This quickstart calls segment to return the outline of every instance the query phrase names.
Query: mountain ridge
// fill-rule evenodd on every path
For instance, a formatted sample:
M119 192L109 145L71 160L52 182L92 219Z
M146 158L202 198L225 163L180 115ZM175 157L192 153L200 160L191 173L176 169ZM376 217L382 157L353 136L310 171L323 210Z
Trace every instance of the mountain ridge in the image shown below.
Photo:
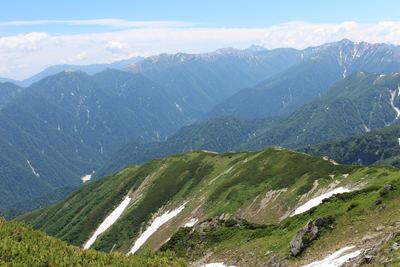
M333 43L327 45L312 56L307 58L286 70L265 80L254 87L244 88L214 107L196 122L201 122L224 115L234 115L249 120L256 118L261 118L270 116L287 115L305 103L320 96L333 85L356 71L366 71L372 73L376 72L384 74L390 72L400 72L400 54L387 46L378 44L373 45L366 43L354 43L348 40L342 40L341 42Z
M107 68L113 68L121 70L123 68L127 65L133 62L139 61L145 59L139 56L128 59L117 61L110 63L99 64L81 65L73 65L63 64L50 66L41 72L21 81L5 78L0 78L0 82L11 82L22 87L27 87L34 83L39 81L44 78L50 75L54 75L60 72L69 70L72 71L81 70L85 72L90 75L92 75L103 70Z

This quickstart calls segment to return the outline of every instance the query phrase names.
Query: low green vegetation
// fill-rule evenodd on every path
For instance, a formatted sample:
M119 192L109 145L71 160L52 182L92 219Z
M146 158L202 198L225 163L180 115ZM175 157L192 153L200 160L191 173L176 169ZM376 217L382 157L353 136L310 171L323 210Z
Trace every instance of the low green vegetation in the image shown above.
M157 266L161 267L174 266L187 266L187 262L183 259L175 256L175 253L171 252L154 253L149 251L139 256L135 255L126 256L120 253L108 253L98 252L92 249L84 250L77 247L67 245L67 243L52 237L46 236L44 232L34 231L31 226L25 227L23 222L17 223L17 221L6 222L4 218L0 218L0 265L3 266Z

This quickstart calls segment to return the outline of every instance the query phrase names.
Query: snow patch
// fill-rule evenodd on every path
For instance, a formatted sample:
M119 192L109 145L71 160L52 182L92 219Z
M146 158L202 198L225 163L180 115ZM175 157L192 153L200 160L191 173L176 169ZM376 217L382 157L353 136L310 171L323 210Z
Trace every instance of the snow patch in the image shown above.
M109 215L97 229L91 238L88 240L84 246L84 249L88 249L95 241L99 235L105 231L111 226L112 226L115 222L121 215L132 199L128 196L127 196L115 210Z
M91 178L92 174L87 174L89 175L86 175L82 177L81 176L81 180L83 181L84 184L87 180L88 182ZM94 173L94 172L95 171L91 172Z
M90 111L87 107L87 125L89 123Z
M346 252L354 248L356 246L352 246L350 247L346 247L341 249L337 251L320 261L314 262L307 265L302 266L305 267L336 267L340 266L344 263L350 259L359 256L362 251L360 250L346 254L347 255L341 256L341 255Z
M182 108L180 108L180 106L176 103L175 102L176 107L182 112Z
M160 217L157 217L153 222L146 230L136 241L134 244L133 248L128 252L128 254L132 254L136 252L147 240L151 235L157 231L157 229L174 217L178 215L185 207L186 203L183 204L183 205L176 209L171 212L169 210Z
M184 227L193 227L196 223L198 220L197 218L192 218L191 220L184 225Z
M291 216L291 217L302 213L307 211L312 208L321 204L323 199L331 197L332 195L341 193L350 192L350 190L342 187L340 187L331 191L320 196L314 198L310 200L295 210L295 211Z
M394 105L394 101L396 94L396 90L391 91L389 88L387 88L391 95L391 99L390 101L391 105L395 110L397 113L396 119L398 119L400 116L400 110L396 107Z
M28 159L27 162L33 173L38 177L39 177L39 173L36 173L34 169L31 165Z
M200 266L203 267L236 267L234 266L228 266L226 265L222 262L218 263L211 263Z

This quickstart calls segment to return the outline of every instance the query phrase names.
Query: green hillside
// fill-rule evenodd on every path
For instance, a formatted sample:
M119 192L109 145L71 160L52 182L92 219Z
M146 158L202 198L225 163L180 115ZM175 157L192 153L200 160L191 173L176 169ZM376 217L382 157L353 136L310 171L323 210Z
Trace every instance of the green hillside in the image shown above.
M236 259L236 264L254 264L261 260L266 260L273 255L265 255L267 250L292 262L298 262L300 258L286 258L290 252L287 247L294 235L309 220L324 217L327 225L313 244L341 246L345 242L356 242L357 237L347 231L335 230L331 235L329 226L340 229L351 220L356 218L358 226L365 211L371 212L369 207L379 195L388 208L379 215L387 217L399 200L397 196L400 174L396 167L381 165L366 166L350 165L339 165L323 157L316 157L275 147L263 151L219 154L199 151L152 160L140 166L129 166L120 172L97 180L80 188L64 200L52 206L17 217L35 228L75 246L83 246L99 225L117 206L127 195L131 198L130 203L121 216L108 230L98 237L91 247L97 250L107 252L111 250L127 253L139 235L159 216L181 207L181 212L159 228L142 246L138 252L142 253L146 250L171 249L191 261L200 259L205 255L199 252L213 252L211 259ZM290 217L296 209L311 198L340 187L348 188L354 192L338 196L325 204L306 213ZM200 224L205 222L215 221L216 216L220 219L219 226L195 235L187 236L191 229L181 230L167 242L170 237L188 222L194 219ZM391 183L396 190L384 195L380 190L384 185ZM378 218L374 216L365 220L366 226ZM311 260L316 254L306 248ZM186 248L180 248L181 240L185 240ZM234 247L237 253L232 253Z
M400 78L397 73L390 73L383 75L378 73L370 74L363 72L358 72L348 77L333 86L321 97L311 101L305 104L288 116L283 119L279 125L267 131L262 135L242 146L243 149L248 150L262 149L271 145L279 145L288 148L294 148L306 145L310 145L329 140L335 140L360 134L370 130L398 124L398 115L396 105L400 106L398 101L400 101L398 84L400 84Z
M16 97L22 92L23 88L20 87L10 82L2 83L0 81L0 109L4 107L7 103L11 101Z
M327 156L341 164L361 164L365 165L376 164L388 164L400 168L400 146L399 142L400 130L400 126L391 126L385 128L373 130L367 133L352 137L348 137L337 141L328 141L313 145L310 146L297 148L296 151L302 152L316 156Z
M25 227L23 222L19 223L15 221L7 222L2 218L0 218L0 265L3 266L150 266L187 266L187 262L183 259L176 258L174 252L158 253L153 253L149 252L140 256L132 255L128 257L120 253L103 253L92 250L82 250L78 247L70 246L58 239L48 236L43 232L33 230L31 226Z

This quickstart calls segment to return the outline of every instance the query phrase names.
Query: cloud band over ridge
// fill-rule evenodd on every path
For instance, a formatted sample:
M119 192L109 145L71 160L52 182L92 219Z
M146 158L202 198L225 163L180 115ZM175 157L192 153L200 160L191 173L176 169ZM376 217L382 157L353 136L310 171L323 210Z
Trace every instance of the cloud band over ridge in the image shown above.
M41 31L2 37L0 39L0 77L9 77L15 79L23 79L31 76L41 71L48 66L62 63L73 64L84 64L105 63L137 56L148 56L163 53L195 53L210 52L220 48L229 46L243 50L253 44L261 45L269 49L288 47L299 49L336 41L346 38L356 42L363 41L371 43L390 43L396 45L400 45L400 22L382 22L375 24L361 24L354 22L345 22L338 24L314 24L302 22L292 22L281 24L266 28L221 28L205 27L197 23L175 22L135 22L113 19L105 19L103 20L71 21L43 21L21 22L6 22L0 23L0 27L9 27L17 25L60 23L81 25L88 24L104 25L114 27L129 27L122 30L110 31L98 33L67 35L57 35Z

